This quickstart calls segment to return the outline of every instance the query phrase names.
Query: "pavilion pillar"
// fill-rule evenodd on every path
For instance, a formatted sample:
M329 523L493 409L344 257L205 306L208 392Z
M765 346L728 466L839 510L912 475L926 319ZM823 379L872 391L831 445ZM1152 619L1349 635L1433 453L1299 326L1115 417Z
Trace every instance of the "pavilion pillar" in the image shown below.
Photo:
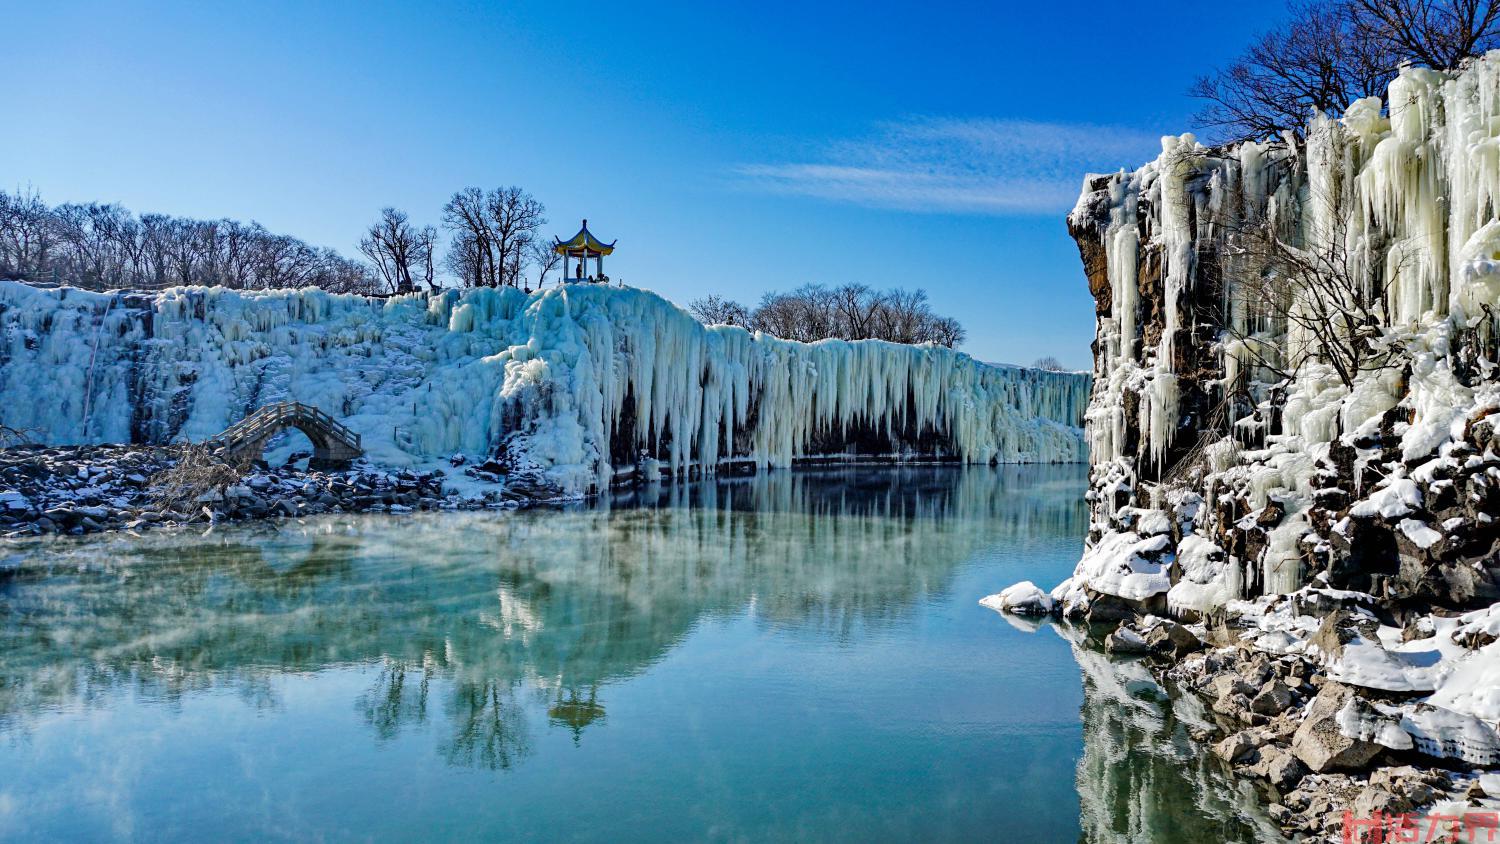
M603 254L601 251L596 258L596 273L601 279L603 278L602 263Z

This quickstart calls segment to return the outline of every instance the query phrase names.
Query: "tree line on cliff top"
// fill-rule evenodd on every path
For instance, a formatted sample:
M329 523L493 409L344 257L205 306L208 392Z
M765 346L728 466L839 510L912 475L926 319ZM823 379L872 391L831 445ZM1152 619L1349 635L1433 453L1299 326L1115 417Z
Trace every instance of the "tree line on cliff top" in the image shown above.
M787 339L809 342L832 338L849 340L878 339L901 343L932 343L951 348L962 342L966 332L956 320L934 314L924 290L876 290L861 284L849 284L833 287L817 284L809 284L788 292L769 292L754 309L714 294L690 302L689 311L703 323L736 325Z
M1261 35L1233 62L1197 79L1189 93L1205 102L1198 120L1222 141L1255 140L1303 134L1309 117L1315 112L1341 115L1350 104L1364 97L1382 96L1403 65L1418 65L1440 70L1455 69L1468 59L1500 45L1500 0L1296 0L1289 5L1287 22Z
M441 211L442 228L414 224L403 210L384 208L358 244L364 261L347 258L332 249L316 247L292 236L271 232L259 223L224 219L205 220L150 213L137 216L119 204L90 202L48 205L35 190L0 191L0 278L64 284L90 289L156 289L179 285L201 285L253 290L316 287L339 293L402 293L440 285L439 270L447 270L449 281L464 286L540 286L561 261L540 231L546 222L544 205L519 187L502 187L487 191L469 187L455 193Z
M35 190L0 192L0 278L64 284L89 289L157 289L184 284L252 290L316 287L338 293L382 294L411 292L440 286L540 288L562 263L550 240L540 233L547 222L543 204L518 186L492 189L466 188L455 193L441 211L442 228L417 225L401 210L386 207L360 240L361 262L252 223L227 219L205 220L159 214L134 215L119 204L91 202L48 205ZM810 284L789 293L769 293L754 310L711 296L694 304L693 313L708 322L730 322L796 340L875 337L905 343L932 342L951 347L963 340L963 330L955 320L933 314L923 290L874 291L860 284L832 288Z

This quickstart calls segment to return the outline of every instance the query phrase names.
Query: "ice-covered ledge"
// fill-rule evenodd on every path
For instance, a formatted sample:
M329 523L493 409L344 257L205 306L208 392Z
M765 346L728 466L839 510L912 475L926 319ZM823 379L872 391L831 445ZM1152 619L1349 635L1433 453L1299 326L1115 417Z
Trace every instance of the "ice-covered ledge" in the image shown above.
M1089 376L983 364L949 349L871 341L794 343L727 326L705 327L670 302L646 290L573 284L529 295L513 289L478 289L375 299L309 290L260 292L188 287L129 297L0 282L0 424L28 430L47 443L118 442L155 443L210 437L255 407L292 399L321 408L358 430L373 461L406 466L458 454L496 456L562 491L577 492L608 483L616 468L642 466L677 472L712 470L726 457L762 468L790 466L794 459L832 453L945 456L971 462L1075 462L1087 458L1080 427L1089 389Z

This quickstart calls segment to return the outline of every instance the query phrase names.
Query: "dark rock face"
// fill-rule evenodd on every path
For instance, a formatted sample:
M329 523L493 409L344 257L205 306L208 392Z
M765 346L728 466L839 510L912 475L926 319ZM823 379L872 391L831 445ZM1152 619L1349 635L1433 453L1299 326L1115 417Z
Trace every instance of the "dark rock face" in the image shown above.
M1223 390L1212 385L1222 381L1224 373L1215 348L1223 306L1218 259L1212 252L1197 250L1188 269L1186 290L1171 304L1165 294L1166 260L1161 232L1156 229L1158 194L1147 191L1132 194L1139 246L1133 316L1138 334L1128 339L1134 346L1137 364L1147 370L1163 346L1163 337L1171 330L1169 363L1178 393L1177 412L1170 431L1157 433L1167 448L1162 456L1150 455L1151 432L1142 428L1141 399L1154 388L1152 379L1132 379L1123 389L1124 440L1120 455L1131 458L1140 481L1156 482L1199 445L1200 434L1215 430L1216 408L1225 398ZM1118 324L1126 315L1116 312L1106 240L1115 207L1111 195L1112 176L1094 179L1068 223L1069 232L1077 244L1100 327L1096 332L1094 393L1097 401L1113 368L1122 362L1108 360L1100 342L1109 332L1106 321ZM1199 225L1197 205L1186 207L1190 227Z
M1087 186L1086 213L1077 223L1069 219L1069 230L1077 245L1090 292L1096 303L1096 315L1108 316L1113 293L1109 276L1108 256L1102 240L1102 234L1110 212L1108 188L1111 179L1108 175L1094 178Z

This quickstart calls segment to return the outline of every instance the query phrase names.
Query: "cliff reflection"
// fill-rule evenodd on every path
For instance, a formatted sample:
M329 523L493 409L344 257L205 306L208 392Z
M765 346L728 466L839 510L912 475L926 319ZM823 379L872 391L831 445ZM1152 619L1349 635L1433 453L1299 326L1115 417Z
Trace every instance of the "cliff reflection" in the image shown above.
M1139 662L1113 659L1085 641L1080 629L1063 625L1048 625L1072 644L1074 655L1082 671L1084 743L1076 777L1081 807L1081 841L1096 844L1111 842L1279 842L1284 840L1248 784L1229 775L1206 747L1191 740L1186 729L1191 725L1207 726L1206 715L1193 699L1172 699Z
M920 601L943 594L955 569L981 549L1002 543L1023 549L1028 539L1084 534L1086 515L1077 494L1082 467L977 467L782 472L741 479L640 490L568 510L392 517L339 517L221 529L202 536L160 533L10 546L13 573L0 584L0 731L24 729L29 717L54 707L87 705L120 691L169 707L189 692L229 688L257 707L278 707L273 680L278 674L363 666L372 679L355 713L382 742L440 717L448 732L439 752L452 764L504 769L525 758L540 729L570 730L575 740L607 723L608 684L649 668L702 620L752 611L755 622L836 638L906 617Z

